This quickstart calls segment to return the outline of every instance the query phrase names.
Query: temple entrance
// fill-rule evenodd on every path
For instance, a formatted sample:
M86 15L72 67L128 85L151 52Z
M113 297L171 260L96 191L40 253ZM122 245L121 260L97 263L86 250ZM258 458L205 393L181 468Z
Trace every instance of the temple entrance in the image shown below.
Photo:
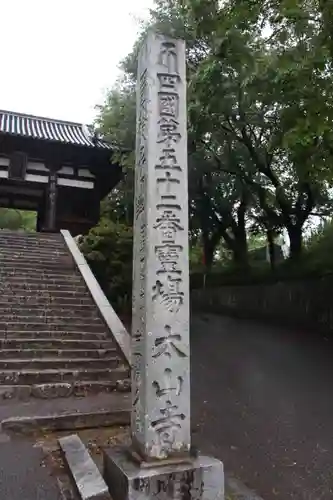
M37 212L37 232L57 233L61 229L69 229L73 235L85 233L98 222L100 202L121 179L122 172L119 164L112 161L113 147L97 135L93 129L81 124L28 115L0 110L0 207L11 209ZM20 217L15 216L15 220L20 224Z

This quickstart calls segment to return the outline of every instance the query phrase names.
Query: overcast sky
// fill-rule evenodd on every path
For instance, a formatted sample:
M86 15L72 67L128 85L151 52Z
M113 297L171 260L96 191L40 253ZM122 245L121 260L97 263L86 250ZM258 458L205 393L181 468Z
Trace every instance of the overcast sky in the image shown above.
M90 123L95 116L94 105L103 101L103 92L113 84L119 74L118 63L131 49L138 31L138 19L147 18L148 8L154 4L152 0L0 0L1 46L0 109L9 110L55 118Z

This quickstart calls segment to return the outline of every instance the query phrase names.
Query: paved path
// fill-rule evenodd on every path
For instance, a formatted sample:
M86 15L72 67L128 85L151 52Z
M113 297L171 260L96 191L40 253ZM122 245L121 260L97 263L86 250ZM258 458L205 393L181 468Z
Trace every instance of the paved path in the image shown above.
M59 480L65 478L57 476L59 471L51 471L49 464L45 459L45 455L41 449L34 447L34 442L21 436L7 435L0 430L0 500L60 500L64 498L59 488ZM97 396L88 396L84 398L73 398L50 400L32 400L28 402L20 402L8 400L1 401L0 410L0 421L14 416L25 417L37 415L48 415L53 414L62 415L72 413L79 415L79 412L98 412L107 409L114 410L129 406L130 394L104 394Z
M198 444L201 449L222 459L228 472L237 476L266 500L328 500L333 498L333 343L317 336L273 328L253 322L210 315L193 317L191 334L192 350L192 393L194 444Z
M41 449L33 448L32 443L13 441L15 442L0 443L0 500L63 500L55 477L51 476L48 470L43 464L43 454Z

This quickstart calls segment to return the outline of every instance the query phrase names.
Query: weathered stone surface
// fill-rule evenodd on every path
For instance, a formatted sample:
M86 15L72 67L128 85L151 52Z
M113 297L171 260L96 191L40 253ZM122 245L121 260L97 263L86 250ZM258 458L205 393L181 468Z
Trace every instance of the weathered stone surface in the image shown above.
M115 348L100 349L95 347L95 349L65 349L67 350L47 348L43 349L41 345L39 349L5 349L7 348L0 349L0 360L5 360L9 359L18 360L16 359L25 360L47 360L51 358L56 361L62 360L66 361L79 358L81 360L85 358L96 359L102 359L104 360L110 358L114 359L116 357L117 353ZM66 340L63 346L66 347Z
M84 332L105 333L105 328L98 318L91 319L84 321L85 320L80 318L58 317L52 317L46 318L42 316L33 318L30 316L25 317L18 317L11 321L0 321L0 330L13 331L21 330L22 331L26 330L30 331L34 329L38 331L49 330L83 331Z
M111 500L110 494L107 486L103 478L85 446L77 435L72 435L58 439L63 453L73 480L82 500Z
M73 383L77 381L113 381L114 385L121 377L127 378L128 370L120 368L110 369L100 368L102 369L86 369L83 367L80 369L54 369L36 370L22 369L18 371L8 370L0 370L0 384L2 383L6 385L14 384L21 385L33 385L59 383Z
M59 337L49 338L42 337L36 338L27 338L25 339L13 336L12 338L0 338L0 349L7 349L39 349L43 350L48 349L61 349L64 353L68 349L74 349L79 345L76 339L60 338ZM79 349L97 349L102 350L113 347L112 342L97 338L95 335L93 339L85 339L80 338Z
M172 39L150 32L140 52L138 65L137 112L136 174L135 187L133 301L132 342L132 374L133 406L131 430L134 441L144 457L161 459L190 452L189 316L188 214L187 157L186 100L185 47L184 41Z
M117 425L128 425L130 420L130 412L126 409L119 409L115 410L104 410L87 413L79 413L53 414L40 416L18 417L14 417L3 420L1 424L3 431L17 434L28 435L34 434L37 431L47 431L68 430L101 427L109 427Z
M17 294L5 295L0 296L0 302L1 306L11 306L15 305L17 306L21 305L26 306L43 306L47 307L51 304L56 305L65 305L73 307L77 304L91 304L91 299L83 294L77 295L74 297L71 295L65 294L61 295L53 295L45 294L40 295L22 294L24 292L18 292Z
M4 385L0 386L0 398L1 398L5 400L14 399L18 399L22 401L28 400L31 395L31 386L25 385L16 386L8 385Z
M73 386L69 383L61 383L57 384L37 384L32 386L32 395L37 398L46 399L51 399L59 397L68 397L73 393Z
M130 392L130 384L128 379L125 379L124 387L120 387L119 381L82 381L71 383L67 390L67 384L59 383L47 384L48 386L52 385L52 388L46 392L40 389L43 384L36 389L36 386L30 385L0 385L0 399L26 401L30 398L41 399L68 398L72 396L81 398L85 396L96 394L117 392ZM49 397L45 397L47 393ZM58 390L58 384L60 387Z
M128 379L121 379L123 380L118 380L116 384L116 387L119 392L129 392L131 389L131 381Z
M0 330L0 343L1 342L13 339L21 339L22 344L26 340L33 340L37 346L40 339L43 340L49 339L60 340L70 340L81 341L90 340L98 342L101 341L105 341L105 337L102 332L88 333L77 328L73 330L63 329L60 326L59 329L52 329L18 330L14 329L6 331ZM77 342L75 342L77 346L81 345ZM1 336L5 334L5 338L1 337Z
M155 467L146 469L138 467L129 457L128 453L123 447L116 447L104 451L104 470L103 474L110 491L113 500L149 500L153 498L157 500L224 500L224 479L223 464L215 459L203 456L194 459L192 464L185 464Z
M27 362L27 358L19 359L14 358L2 360L0 356L0 370L7 369L18 370L27 368L32 369L81 369L84 367L86 370L91 369L100 369L104 368L107 369L119 367L119 358L115 356L116 357L104 358L100 358L88 359L84 357L82 358L63 358L43 357L40 359L33 358Z

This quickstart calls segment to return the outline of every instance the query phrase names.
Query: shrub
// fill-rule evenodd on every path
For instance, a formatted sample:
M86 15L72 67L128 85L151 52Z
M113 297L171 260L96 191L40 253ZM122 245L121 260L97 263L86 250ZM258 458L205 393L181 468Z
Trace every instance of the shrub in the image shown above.
M121 312L129 308L131 303L132 276L132 241L133 237L132 228L123 224L115 223L106 219L101 219L98 225L90 230L88 234L81 239L80 247L97 279L104 291L110 301L119 312Z

